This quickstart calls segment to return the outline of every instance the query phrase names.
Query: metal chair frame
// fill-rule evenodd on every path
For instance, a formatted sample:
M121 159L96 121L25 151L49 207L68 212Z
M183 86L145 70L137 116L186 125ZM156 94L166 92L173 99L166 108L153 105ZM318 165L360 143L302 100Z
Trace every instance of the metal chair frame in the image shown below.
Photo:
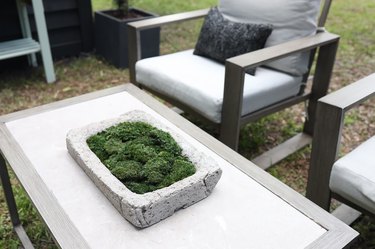
M330 208L331 197L332 197L358 210L367 214L374 215L369 211L362 208L356 205L337 194L330 191L329 186L329 181L332 167L338 156L344 123L345 114L350 110L354 108L368 99L375 96L375 73L358 81L336 91L318 100L314 133L308 179L306 197L328 211ZM346 209L346 211L340 211L340 208L335 213L340 213L338 218L342 219L348 224L354 221L361 213L349 210L346 206L342 206L341 209Z
M253 161L265 169L289 155L291 144L297 150L305 146L310 143L314 125L317 100L327 94L339 40L339 36L325 31L324 26L329 10L331 4L331 0L325 0L318 23L319 28L317 33L312 36L290 41L277 45L227 59L225 65L225 81L222 112L222 120L219 126L220 135L219 139L225 144L235 150L238 150L239 132L241 127L247 123L255 121L263 117L281 110L303 101L308 101L308 117L304 125L303 133L297 135L286 142L285 146L280 145L273 151L259 157ZM285 57L292 54L309 51L311 52L310 68L314 59L316 50L318 55L315 70L311 91L304 94L302 90L299 95L284 100L247 115L241 116L243 97L244 78L246 69L259 66L265 63ZM183 110L196 115L210 123L212 123L204 118L182 103L177 100L166 97L139 84L136 79L135 68L135 63L141 58L140 41L140 31L173 23L205 17L209 9L200 10L170 15L129 23L128 27L129 39L129 62L130 78L131 82L149 91L173 104ZM307 80L307 73L303 79Z

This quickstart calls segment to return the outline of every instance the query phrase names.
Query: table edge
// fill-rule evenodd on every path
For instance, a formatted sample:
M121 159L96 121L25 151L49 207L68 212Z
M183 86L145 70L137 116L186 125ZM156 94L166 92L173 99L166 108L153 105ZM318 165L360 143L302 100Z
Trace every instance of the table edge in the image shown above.
M58 245L63 248L77 248L81 249L89 248L88 244L81 234L69 219L67 215L61 207L57 204L57 200L53 193L48 188L34 168L30 166L32 164L25 155L17 142L12 136L4 123L0 123L0 153L8 163L39 215L50 231L55 241L65 241L61 243L57 242ZM62 232L52 233L51 230L58 231Z

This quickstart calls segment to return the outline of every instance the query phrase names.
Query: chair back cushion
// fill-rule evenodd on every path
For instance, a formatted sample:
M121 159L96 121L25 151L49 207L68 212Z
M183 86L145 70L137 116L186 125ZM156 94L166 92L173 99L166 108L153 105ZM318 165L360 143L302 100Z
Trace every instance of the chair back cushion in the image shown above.
M273 31L266 43L265 47L273 46L285 42L312 35L316 33L317 21L317 17L320 7L320 0L269 0L265 1L253 0L219 0L219 9L226 18L232 21L250 23L268 23L273 25ZM295 75L300 76L308 71L309 52L305 52L290 56L267 64L269 67Z

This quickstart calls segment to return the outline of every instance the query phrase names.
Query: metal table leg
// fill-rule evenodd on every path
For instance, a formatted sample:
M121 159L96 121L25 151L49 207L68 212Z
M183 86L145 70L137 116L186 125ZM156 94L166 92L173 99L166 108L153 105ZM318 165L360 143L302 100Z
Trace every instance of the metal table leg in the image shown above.
M34 248L21 223L19 217L16 204L13 193L10 181L9 173L8 172L5 161L1 154L0 155L0 173L1 181L4 191L5 197L10 215L12 224L14 229L22 244L26 249L34 249Z

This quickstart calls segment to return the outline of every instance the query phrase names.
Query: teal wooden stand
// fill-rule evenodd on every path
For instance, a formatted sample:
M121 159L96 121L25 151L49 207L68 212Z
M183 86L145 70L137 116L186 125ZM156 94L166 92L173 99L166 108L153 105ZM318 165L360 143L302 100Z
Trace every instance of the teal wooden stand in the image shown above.
M42 0L32 0L32 5L34 13L38 37L38 41L33 40L32 38L28 16L25 2L21 0L16 0L23 38L4 42L0 42L0 60L19 56L28 55L29 64L35 67L37 66L37 62L35 53L40 52L42 59L47 83L52 83L56 81L56 78L51 53L49 40L46 25Z

